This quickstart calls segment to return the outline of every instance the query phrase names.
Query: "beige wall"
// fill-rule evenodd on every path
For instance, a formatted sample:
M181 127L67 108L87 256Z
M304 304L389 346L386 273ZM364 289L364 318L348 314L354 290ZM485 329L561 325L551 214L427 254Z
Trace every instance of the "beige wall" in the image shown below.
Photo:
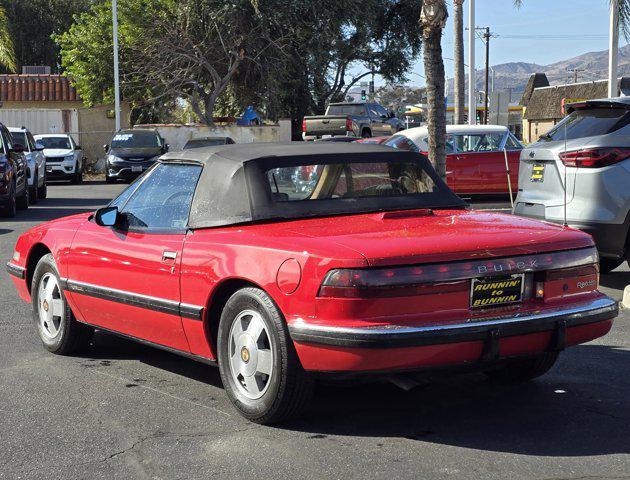
M113 111L113 105L104 105L90 108L82 108L78 109L78 120L79 126L77 134L79 143L82 147L88 166L94 164L100 159L105 157L105 153L102 146L110 143L115 130L115 118L108 118L107 113ZM123 103L121 106L121 128L129 128L130 108L129 104Z
M532 143L538 140L540 136L548 132L557 122L556 120L535 120L523 119L523 139L524 143Z
M226 136L230 137L237 143L272 142L287 142L291 140L291 124L290 120L280 120L277 125L251 126L240 126L233 124L223 126L221 125L212 126L198 125L179 125L175 124L159 125L137 125L136 128L155 128L170 146L170 150L181 150L188 140L195 138L214 136Z

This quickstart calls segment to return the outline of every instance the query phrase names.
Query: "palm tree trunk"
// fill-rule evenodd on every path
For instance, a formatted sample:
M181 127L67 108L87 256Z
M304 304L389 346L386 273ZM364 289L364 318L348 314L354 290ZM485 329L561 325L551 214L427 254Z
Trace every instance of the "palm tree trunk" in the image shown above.
M455 98L454 113L454 124L465 124L465 114L464 110L465 102L465 86L464 63L463 21L463 4L464 0L454 0L453 5L454 33L454 94Z
M434 166L439 176L444 179L446 175L446 155L445 151L446 131L445 84L445 76L441 44L442 32L448 15L445 0L424 0L422 9L421 22L423 30L424 48L424 69L426 80L428 111L428 129L429 159Z
M17 61L14 46L13 39L11 35L7 13L4 7L0 6L0 65L10 72L17 72Z

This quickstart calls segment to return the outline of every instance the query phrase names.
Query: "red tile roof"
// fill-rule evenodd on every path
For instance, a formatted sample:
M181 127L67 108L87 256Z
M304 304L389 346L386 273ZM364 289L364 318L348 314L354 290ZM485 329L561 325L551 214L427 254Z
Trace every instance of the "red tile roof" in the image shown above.
M0 75L0 101L80 101L81 99L67 77L63 75L23 75L8 74L4 75Z

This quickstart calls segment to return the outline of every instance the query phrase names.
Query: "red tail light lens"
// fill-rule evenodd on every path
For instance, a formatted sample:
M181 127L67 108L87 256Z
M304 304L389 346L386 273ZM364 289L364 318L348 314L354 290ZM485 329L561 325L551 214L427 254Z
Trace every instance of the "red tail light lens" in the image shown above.
M307 129L306 131L306 121L307 120L303 119L302 124L302 132L305 133L306 133Z
M605 148L589 149L565 152L560 154L559 156L565 166L583 168L600 168L614 164L630 158L630 148Z
M346 269L335 269L328 272L320 288L319 297L365 298L383 296L403 296L413 294L421 294L428 284L440 284L440 288L450 288L444 284L455 284L463 280L487 276L498 276L516 273L568 269L586 266L596 266L598 262L598 255L595 247L583 249L514 257L435 264L386 268Z
M346 118L346 131L350 132L353 131L353 124L352 119L348 118Z

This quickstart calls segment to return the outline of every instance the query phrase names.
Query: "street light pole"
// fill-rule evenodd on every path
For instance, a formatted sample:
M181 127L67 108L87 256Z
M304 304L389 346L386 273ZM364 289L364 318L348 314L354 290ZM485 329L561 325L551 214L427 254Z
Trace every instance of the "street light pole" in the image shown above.
M115 123L116 133L120 130L121 126L120 111L120 90L119 79L118 40L118 29L117 6L117 0L112 0L113 31L114 78L115 109Z
M475 0L469 0L469 13L468 18L469 22L468 29L468 76L469 80L468 111L468 125L476 125L476 94L475 90L476 86L475 59Z
M618 69L617 65L618 61L618 41L619 33L618 0L610 0L610 23L609 44L608 87L608 96L609 98L618 96L617 87L617 81Z

